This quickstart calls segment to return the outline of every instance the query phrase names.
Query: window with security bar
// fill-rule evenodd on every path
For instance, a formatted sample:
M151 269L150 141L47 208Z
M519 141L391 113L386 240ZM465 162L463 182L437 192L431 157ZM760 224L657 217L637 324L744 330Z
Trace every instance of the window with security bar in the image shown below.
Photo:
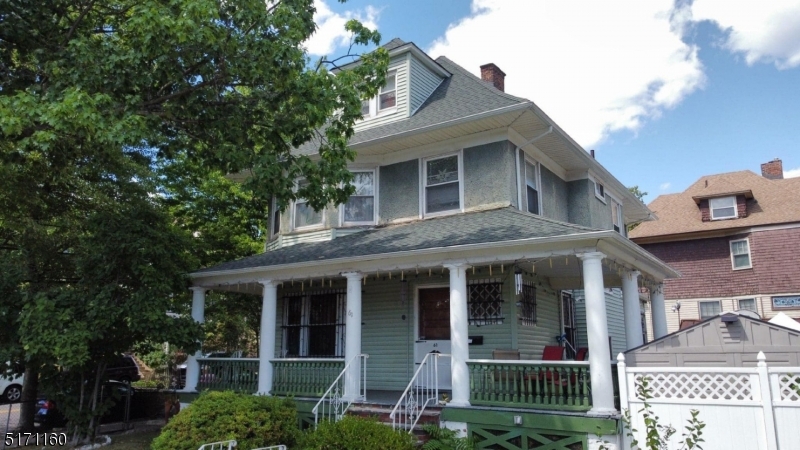
M478 280L470 281L468 286L469 290L469 325L485 325L502 324L504 319L502 308L503 302L502 290L503 286L503 282L499 279Z
M326 290L302 294L284 296L282 355L286 358L308 357L321 358L327 357L340 358L344 355L346 291L342 290Z
M526 326L534 326L537 321L536 294L536 288L534 282L523 282L521 291L520 312L521 325Z

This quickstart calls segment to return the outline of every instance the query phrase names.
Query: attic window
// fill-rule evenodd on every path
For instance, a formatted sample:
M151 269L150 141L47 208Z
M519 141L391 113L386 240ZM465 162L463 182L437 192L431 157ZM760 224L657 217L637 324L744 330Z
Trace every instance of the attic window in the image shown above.
M396 81L396 72L391 72L387 74L385 84L380 88L377 96L370 99L362 100L361 109L361 113L364 118L374 117L385 112L394 110L396 106L396 94L397 90Z
M709 208L711 212L711 216L712 220L728 219L737 217L737 208L736 199L733 195L728 197L715 198L709 199Z

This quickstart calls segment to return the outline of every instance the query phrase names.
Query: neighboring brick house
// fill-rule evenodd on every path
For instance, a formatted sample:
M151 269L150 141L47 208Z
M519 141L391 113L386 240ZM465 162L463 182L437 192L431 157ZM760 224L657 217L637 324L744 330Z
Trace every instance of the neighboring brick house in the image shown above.
M630 232L630 238L680 272L682 277L665 281L665 304L669 332L677 330L683 321L684 325L727 311L746 309L757 312L762 318L769 319L781 311L800 321L800 178L783 179L782 160L776 159L762 165L762 177L748 170L702 177L682 193L658 196L649 206L659 220L643 223Z

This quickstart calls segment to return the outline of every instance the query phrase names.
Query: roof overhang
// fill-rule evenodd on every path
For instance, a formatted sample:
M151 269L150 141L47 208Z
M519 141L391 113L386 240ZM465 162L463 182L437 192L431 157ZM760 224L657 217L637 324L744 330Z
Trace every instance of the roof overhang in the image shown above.
M750 199L754 198L752 190L743 190L739 191L720 193L709 195L692 196L695 203L699 205L702 200L707 199L729 197L742 195L746 197L744 198Z

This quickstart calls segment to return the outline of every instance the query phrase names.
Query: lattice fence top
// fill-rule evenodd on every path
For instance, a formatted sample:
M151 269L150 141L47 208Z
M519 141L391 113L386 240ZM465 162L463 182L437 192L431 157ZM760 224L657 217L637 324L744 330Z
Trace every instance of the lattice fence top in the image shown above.
M800 402L800 374L790 373L777 373L779 392L776 396L776 400L795 402Z
M682 399L705 400L732 400L749 401L754 400L750 374L724 373L686 373L643 373L636 376L636 385L640 385L642 377L648 377L651 393L653 399ZM636 392L630 394L635 397Z

